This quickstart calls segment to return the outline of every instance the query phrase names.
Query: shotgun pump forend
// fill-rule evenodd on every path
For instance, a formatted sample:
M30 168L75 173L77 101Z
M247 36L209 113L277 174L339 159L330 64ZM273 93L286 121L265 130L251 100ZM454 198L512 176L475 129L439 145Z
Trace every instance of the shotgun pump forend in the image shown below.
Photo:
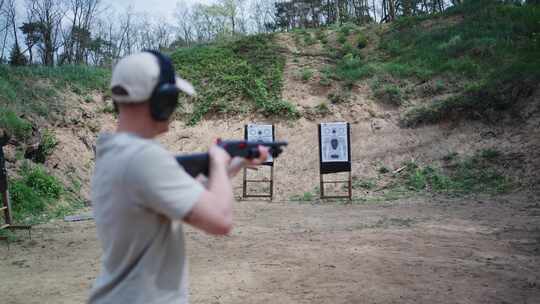
M260 155L258 146L265 146L269 148L269 152L273 158L277 158L283 151L283 147L289 144L286 142L264 142L242 141L237 140L225 141L220 140L217 144L227 152L232 157L240 157L248 159L257 159ZM182 155L176 157L177 162L182 166L187 173L193 177L195 177L201 174L209 177L209 166L210 162L208 153L198 153L200 154Z

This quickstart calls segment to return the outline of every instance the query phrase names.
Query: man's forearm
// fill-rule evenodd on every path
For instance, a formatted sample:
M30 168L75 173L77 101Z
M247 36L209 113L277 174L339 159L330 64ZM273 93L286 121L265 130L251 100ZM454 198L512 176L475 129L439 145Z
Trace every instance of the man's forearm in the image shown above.
M210 175L208 182L208 191L215 195L217 202L220 206L227 217L232 214L232 207L233 195L232 186L231 182L229 178L227 169L223 166L213 165L211 170Z

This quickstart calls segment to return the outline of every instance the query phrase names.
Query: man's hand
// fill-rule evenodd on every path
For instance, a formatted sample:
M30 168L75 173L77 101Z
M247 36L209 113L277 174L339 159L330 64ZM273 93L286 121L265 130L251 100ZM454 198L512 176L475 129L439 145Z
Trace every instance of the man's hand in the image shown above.
M210 162L211 167L226 168L230 164L231 160L231 158L229 154L222 148L217 145L213 145L209 150Z
M262 164L267 161L269 154L269 148L264 146L259 146L258 149L259 149L260 157L256 159L246 160L245 166L250 167L254 167Z
M260 156L256 159L249 160L244 158L238 157L233 158L230 164L228 171L229 177L233 177L237 175L243 167L256 168L256 166L263 164L268 158L269 154L269 148L264 146L258 146Z

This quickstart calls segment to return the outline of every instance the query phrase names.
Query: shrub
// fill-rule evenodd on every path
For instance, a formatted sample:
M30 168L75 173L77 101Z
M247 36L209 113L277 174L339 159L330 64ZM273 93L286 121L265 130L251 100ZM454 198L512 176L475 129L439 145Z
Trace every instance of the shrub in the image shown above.
M366 47L368 45L368 41L366 36L362 33L359 33L356 38L357 43L357 47L358 49L362 49Z
M350 54L356 57L360 57L359 56L358 52L356 48L354 48L352 44L348 42L344 43L342 48L341 51L344 55Z
M59 180L53 176L47 173L45 169L39 165L32 165L28 162L24 162L19 172L20 178L9 179L10 193L12 200L13 217L18 220L33 221L37 218L42 217L48 208L52 207L61 197L64 192L63 186Z
M58 142L54 134L51 130L45 129L42 135L41 142L41 146L42 152L45 158L52 154L53 150L57 146Z
M337 42L341 44L342 45L346 43L347 41L347 37L348 39L347 35L341 34L339 34L337 38Z

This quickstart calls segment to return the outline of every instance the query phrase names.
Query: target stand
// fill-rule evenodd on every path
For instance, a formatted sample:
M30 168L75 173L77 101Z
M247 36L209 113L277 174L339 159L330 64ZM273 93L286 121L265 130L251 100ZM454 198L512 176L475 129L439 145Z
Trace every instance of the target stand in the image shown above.
M318 125L319 145L320 175L320 199L347 199L352 202L352 167L351 156L350 133L350 124L345 122L339 122L335 123L322 123ZM346 185L347 190L347 194L341 195L327 195L325 186L329 184L341 184ZM325 181L324 176L329 174L344 173L348 173L348 180L339 180Z
M243 198L266 198L273 199L274 175L274 160L270 155L268 161L262 164L261 166L268 166L270 169L270 174L269 178L248 179L248 173L249 169L245 168L243 170ZM275 141L275 129L274 125L249 124L244 127L244 139L253 142L271 142ZM251 184L269 184L269 189L268 193L250 193L247 188Z

